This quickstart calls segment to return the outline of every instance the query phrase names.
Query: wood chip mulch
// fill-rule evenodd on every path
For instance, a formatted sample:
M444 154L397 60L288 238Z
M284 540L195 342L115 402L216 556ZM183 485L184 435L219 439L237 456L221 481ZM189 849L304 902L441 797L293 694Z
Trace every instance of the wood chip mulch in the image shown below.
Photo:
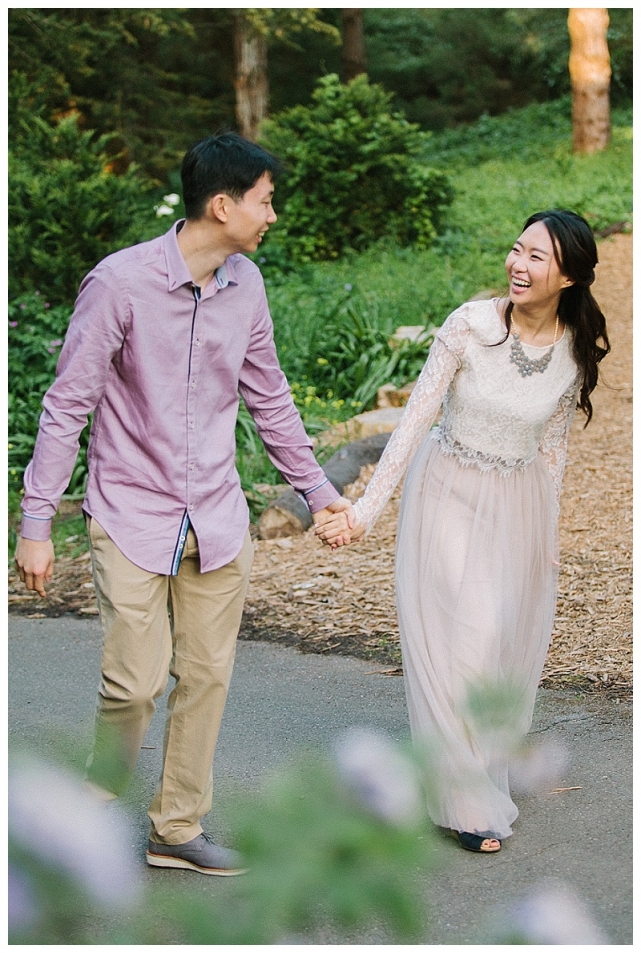
M594 419L583 431L583 415L577 414L572 430L563 492L560 530L561 569L557 617L542 683L550 687L568 686L626 694L632 686L632 235L620 233L600 242L595 295L606 315L613 352L604 360L600 384L593 396ZM301 536L275 540L255 540L256 553L240 638L294 645L304 652L346 654L372 660L372 673L402 674L394 594L394 550L400 491L399 487L367 540L332 553L318 543L311 530ZM49 587L46 603L26 592L11 569L9 580L9 611L36 618L72 612L84 616L97 615L88 553L57 560L55 580ZM363 491L374 467L366 467L345 493L355 500Z

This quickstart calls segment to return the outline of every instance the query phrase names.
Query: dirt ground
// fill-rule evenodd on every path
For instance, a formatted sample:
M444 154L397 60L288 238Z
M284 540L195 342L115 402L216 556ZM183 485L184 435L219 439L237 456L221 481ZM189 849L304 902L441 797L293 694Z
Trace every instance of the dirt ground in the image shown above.
M561 569L557 617L542 683L550 687L571 684L586 688L628 693L632 677L632 235L617 234L600 242L595 295L606 315L613 352L602 362L601 382L592 397L595 418L584 431L582 414L577 414L572 429L562 500L560 531ZM305 652L349 654L372 659L373 670L399 674L401 665L394 595L394 554L400 489L394 496L370 536L362 543L331 553L317 542L312 532L291 538L256 542L256 553L240 638L295 645ZM76 557L59 559L46 603L27 593L11 569L9 576L9 611L33 617L97 614L88 553ZM365 467L358 482L346 491L353 499L362 493L372 469Z

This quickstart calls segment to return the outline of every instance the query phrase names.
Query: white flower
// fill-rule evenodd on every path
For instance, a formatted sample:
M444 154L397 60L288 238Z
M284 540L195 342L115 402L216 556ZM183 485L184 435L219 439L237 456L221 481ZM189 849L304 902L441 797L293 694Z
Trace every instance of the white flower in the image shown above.
M164 204L165 205L155 206L154 207L157 217L160 217L174 214L174 209L168 205Z
M562 881L544 881L535 887L520 901L510 908L506 925L509 935L513 936L515 932L522 941L531 945L608 945L609 941L595 920L591 912L572 887Z
M170 194L163 196L163 202L170 206L175 206L179 204L180 200L180 196L176 193L170 193Z
M416 772L411 764L384 735L370 730L352 729L341 737L336 744L335 753L340 775L343 781L364 807L387 822L401 826L416 824L423 817L423 800Z
M83 789L78 779L59 768L24 754L12 760L9 773L8 794L9 836L11 841L46 865L61 869L106 908L127 908L138 899L142 884L140 871L131 850L132 837L125 817L118 808L105 806Z

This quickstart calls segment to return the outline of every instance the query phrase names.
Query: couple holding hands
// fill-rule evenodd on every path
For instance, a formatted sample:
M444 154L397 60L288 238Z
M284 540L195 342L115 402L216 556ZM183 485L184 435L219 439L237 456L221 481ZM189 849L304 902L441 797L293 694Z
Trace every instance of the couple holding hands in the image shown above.
M461 304L438 329L426 363L364 495L353 505L338 495L316 462L277 359L265 290L258 268L247 259L276 217L271 203L279 160L233 133L199 141L186 155L181 169L186 216L164 236L110 255L85 277L78 296L53 384L46 394L34 456L26 471L22 526L14 561L24 583L42 595L53 573L50 525L73 468L81 430L93 412L87 490L84 505L104 644L94 743L85 784L104 801L118 796L129 780L158 698L172 673L176 683L169 697L162 773L151 807L147 863L221 875L241 873L243 860L202 831L200 820L211 808L213 756L231 673L252 558L247 509L234 463L234 434L239 392L253 417L273 464L310 505L319 538L331 548L354 543L370 531L401 478L405 477L397 536L396 589L411 737L434 745L436 785L428 806L433 820L471 851L497 852L519 813L509 794L509 750L481 728L471 701L478 689L508 686L514 698L509 732L520 739L527 733L554 619L558 569L558 512L569 430L577 405L590 421L599 363L609 350L605 320L590 291L597 259L595 240L585 220L571 211L553 210L531 215L506 257L506 296ZM118 769L110 756L114 737L119 745Z

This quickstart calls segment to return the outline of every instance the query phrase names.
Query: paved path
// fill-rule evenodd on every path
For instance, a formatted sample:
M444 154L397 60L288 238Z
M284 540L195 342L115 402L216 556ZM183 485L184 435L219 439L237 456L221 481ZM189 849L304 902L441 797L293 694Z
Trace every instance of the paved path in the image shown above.
M521 814L514 833L497 857L480 857L460 850L452 841L442 844L442 868L424 887L432 911L430 944L475 943L480 925L496 905L511 901L546 877L561 878L576 888L613 944L632 943L632 743L630 702L541 690L533 730L567 744L574 760L558 786L581 788L561 794L519 798ZM239 785L256 784L262 773L304 746L327 746L346 726L361 725L382 729L400 741L407 736L407 719L402 679L369 674L377 665L349 658L308 655L270 644L240 642L235 672L216 755L215 778L221 795ZM47 754L63 743L75 742L77 765L84 763L89 743L99 665L100 638L97 622L69 618L32 620L14 617L9 621L9 725L12 744L27 744ZM125 799L135 821L140 853L145 846L147 829L145 813L159 771L164 705L160 703L141 754L135 780ZM169 875L204 895L226 887L219 879L175 871L159 873L165 886ZM313 939L316 943L383 944L390 941L378 930L352 937L335 937L331 932ZM146 875L153 884L159 872L148 870ZM214 811L210 827L219 834Z

